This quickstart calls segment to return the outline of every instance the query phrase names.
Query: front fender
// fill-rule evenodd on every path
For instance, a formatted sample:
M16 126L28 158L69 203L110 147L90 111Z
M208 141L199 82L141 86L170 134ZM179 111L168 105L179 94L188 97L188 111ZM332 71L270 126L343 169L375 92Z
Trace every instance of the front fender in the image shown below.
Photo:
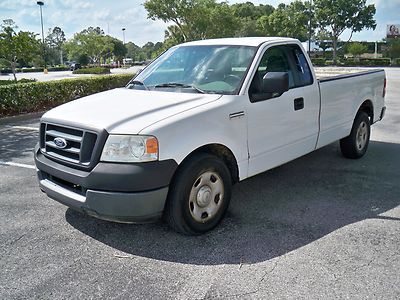
M228 148L233 154L238 164L239 178L241 180L247 177L248 156L247 147L247 119L246 115L242 116L238 118L230 119L229 114L235 111L243 111L243 106L240 104L243 96L232 96L224 96L219 100L214 102L179 114L173 117L158 122L140 132L140 134L147 134L156 136L159 142L159 154L160 160L173 159L179 164L191 153L195 150L203 146L210 144L220 144Z

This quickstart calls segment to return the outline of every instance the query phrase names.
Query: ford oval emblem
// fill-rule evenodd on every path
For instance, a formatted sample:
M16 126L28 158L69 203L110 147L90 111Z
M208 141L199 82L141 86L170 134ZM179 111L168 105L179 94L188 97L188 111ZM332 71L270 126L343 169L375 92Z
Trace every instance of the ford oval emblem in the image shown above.
M63 138L59 137L55 137L53 141L56 147L62 149L64 149L67 145L67 141Z

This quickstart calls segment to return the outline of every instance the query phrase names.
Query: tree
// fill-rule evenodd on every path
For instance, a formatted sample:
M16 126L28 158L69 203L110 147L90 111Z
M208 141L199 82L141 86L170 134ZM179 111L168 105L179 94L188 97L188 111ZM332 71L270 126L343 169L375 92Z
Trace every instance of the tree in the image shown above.
M127 49L126 47L121 40L114 38L110 37L113 45L113 49L112 53L117 61L122 62L123 59L127 53Z
M243 37L244 36L260 36L265 35L259 26L258 19L264 16L268 16L273 13L274 7L270 5L260 5L256 6L250 2L242 3L232 4L231 8L235 17L239 18L239 26L235 33L235 36Z
M36 38L36 34L29 32L19 31L18 33L14 30L18 29L13 20L9 19L8 20L4 20L1 26L0 37L0 58L8 64L10 65L15 81L17 81L16 74L16 69L17 63L19 59L23 59L26 61L30 61L38 54L40 50L40 46L39 42Z
M333 45L333 59L336 63L337 44L340 36L347 28L351 32L349 40L350 40L354 32L358 32L364 29L376 29L376 24L374 17L376 10L374 4L366 5L366 0L314 0L315 16L317 24L321 29L325 29L329 32Z
M59 27L55 27L52 29L50 28L47 36L45 40L47 47L51 49L46 50L46 53L50 54L55 52L59 52L60 62L60 64L63 64L63 56L62 47L66 40L64 31ZM52 59L49 56L50 60L54 60L56 59Z
M400 58L400 39L396 38L387 38L386 41L386 50L384 51L386 56L390 58L393 64L395 58Z
M361 54L365 53L368 49L368 47L367 46L362 44L363 43L355 42L353 43L351 43L348 47L348 52L354 56L354 57L359 58Z
M63 48L68 52L69 59L76 59L81 55L86 55L90 60L94 64L100 64L102 58L104 58L112 53L114 49L114 45L111 37L104 35L104 31L98 27L94 28L90 27L78 33L76 33L72 39L66 43Z
M251 2L246 2L244 3L239 3L231 5L231 7L235 16L241 19L249 19L256 20L263 16L268 15L269 15L274 11L274 7L270 5L265 5L261 4L257 6L255 5Z
M233 36L238 26L238 19L235 17L231 8L226 2L217 3L216 0L147 0L144 5L148 13L148 18L155 20L159 19L167 23L172 22L179 29L184 41L211 38Z
M332 41L330 40L331 36L328 31L324 29L320 29L317 34L316 37L316 43L320 49L321 48L323 51L323 55L325 58L325 53L327 49L332 47Z
M65 42L66 40L64 31L59 27L54 27L52 30L50 27L49 32L45 40L48 45L53 48L60 49Z
M125 44L126 50L127 48L127 52L126 56L133 59L134 61L138 60L139 53L141 50L141 48L137 45L132 42L129 42Z
M308 39L309 32L308 23L310 18L308 4L297 0L288 5L281 3L269 16L265 15L258 19L259 25L262 29L262 30L265 35L276 36L290 37L300 39L298 40L304 41Z
M235 35L237 37L257 36L261 36L265 35L265 34L260 26L259 22L250 18L242 18L244 19L240 19L240 25L238 29L236 30Z
M159 19L167 23L172 22L178 27L185 41L189 39L188 38L189 32L184 28L188 21L187 19L192 11L194 5L191 3L195 1L177 0L148 0L144 2L144 6L148 13L148 18L155 20Z
M189 30L194 33L192 39L205 39L212 38L233 37L239 25L239 19L235 17L231 8L226 2L217 3L215 0L199 0L199 4L192 15L193 19L188 25Z

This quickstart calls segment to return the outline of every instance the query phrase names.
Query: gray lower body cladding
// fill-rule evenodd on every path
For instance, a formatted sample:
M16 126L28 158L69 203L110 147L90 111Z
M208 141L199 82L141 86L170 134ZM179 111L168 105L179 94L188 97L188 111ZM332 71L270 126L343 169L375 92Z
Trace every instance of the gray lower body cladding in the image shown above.
M54 161L44 156L36 146L35 151L35 161L40 188L51 198L71 208L101 219L119 222L138 223L146 222L156 219L162 214L167 196L169 184L178 165L174 160L169 160L135 164L107 163L100 162L90 171L77 170Z

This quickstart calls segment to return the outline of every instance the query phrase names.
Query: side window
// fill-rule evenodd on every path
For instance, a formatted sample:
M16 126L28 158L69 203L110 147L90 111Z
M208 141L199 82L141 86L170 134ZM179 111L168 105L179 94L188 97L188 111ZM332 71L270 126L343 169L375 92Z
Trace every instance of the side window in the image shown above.
M290 47L296 66L296 71L298 79L299 82L295 85L298 86L304 86L309 85L313 83L313 79L311 71L306 59L306 58L302 50L296 45L294 45Z
M280 95L262 95L261 86L264 75L269 72L287 72L289 77L289 88L295 87L294 73L287 55L287 46L277 46L268 49L262 57L259 65L251 83L249 91L250 96L253 95L258 98L257 94L264 99L273 98Z
M295 87L293 73L290 67L289 61L285 52L285 46L277 46L279 47L274 47L267 50L264 54L262 58L259 66L257 72L261 79L262 79L265 74L269 72L288 72L289 78L289 88Z

